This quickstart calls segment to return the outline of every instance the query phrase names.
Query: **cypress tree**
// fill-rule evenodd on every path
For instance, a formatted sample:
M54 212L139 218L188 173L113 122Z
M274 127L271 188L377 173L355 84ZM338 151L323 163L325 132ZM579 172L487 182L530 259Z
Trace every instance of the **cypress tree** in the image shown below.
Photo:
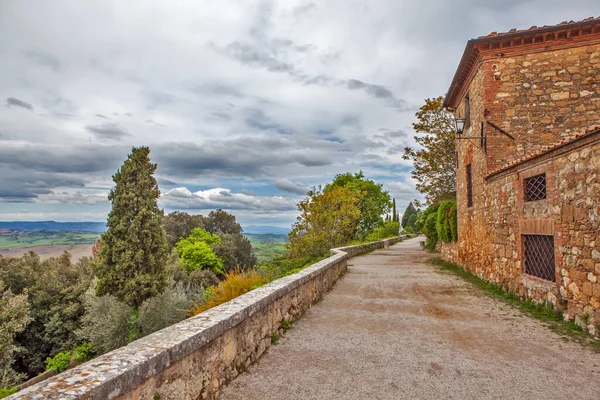
M397 218L396 205L395 199L394 197L392 204L392 214L393 222L398 222Z
M410 202L405 211L402 218L401 224L404 229L408 226L408 222L410 218L412 215L417 213L415 207L414 207L412 202Z
M139 335L138 311L144 301L161 293L167 284L165 266L168 254L168 249L165 232L162 225L163 211L158 208L157 201L161 193L154 175L158 165L150 163L148 147L134 147L127 159L113 177L115 186L110 192L108 197L112 204L112 209L108 217L107 225L108 229L102 236L102 243L98 261L93 268L98 280L96 291L97 295L111 295L131 307L129 339L134 341Z

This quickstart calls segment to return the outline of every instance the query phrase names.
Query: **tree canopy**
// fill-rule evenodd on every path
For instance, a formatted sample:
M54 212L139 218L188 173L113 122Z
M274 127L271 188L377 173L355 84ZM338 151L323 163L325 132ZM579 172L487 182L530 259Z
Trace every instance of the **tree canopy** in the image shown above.
M20 383L25 375L17 372L13 369L14 359L12 355L20 350L18 346L15 342L15 336L23 331L30 321L27 294L15 295L11 290L5 286L4 282L0 278L0 389L5 388L13 387Z
M189 236L191 232L194 228L204 228L205 226L204 217L200 215L192 215L188 213L179 211L175 211L166 215L163 220L163 223L169 248L173 248L180 239Z
M230 214L225 211L218 209L218 210L210 212L208 216L204 218L205 229L211 233L235 234L239 234L242 232L242 228L240 224L236 222L236 217Z
M346 173L337 175L332 182L326 185L324 191L326 193L332 190L336 187L343 187L354 194L358 200L357 204L360 212L359 221L355 231L356 236L363 238L377 226L384 222L382 216L389 212L391 204L391 200L388 192L383 190L382 185L366 178L361 170L360 172L354 174Z
M416 114L418 122L413 123L413 128L419 134L413 138L422 147L417 150L406 146L403 158L407 160L412 160L414 168L412 175L417 182L416 189L425 195L427 203L431 204L443 200L451 200L456 198L456 180L455 176L456 162L455 141L454 137L455 129L452 115L442 108L443 96L431 99L426 99L424 104Z
M218 274L223 273L223 260L216 255L211 246L221 244L221 238L217 235L200 228L195 228L188 237L179 240L175 248L181 259L186 264L188 273L198 269L209 269Z
M340 185L332 185L324 191L316 190L308 192L308 197L298 203L298 209L300 213L288 236L289 240L288 246L291 258L312 257L318 257L327 254L330 248L343 245L352 240L360 222L361 214L359 206L359 192Z

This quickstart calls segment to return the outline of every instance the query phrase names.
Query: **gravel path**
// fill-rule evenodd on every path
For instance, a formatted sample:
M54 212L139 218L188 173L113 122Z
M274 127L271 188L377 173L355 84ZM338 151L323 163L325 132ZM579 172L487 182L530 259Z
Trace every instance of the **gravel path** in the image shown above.
M368 255L350 260L349 271L324 298L322 302L312 307L275 346L271 347L263 357L224 389L222 399L462 399L600 399L600 355L576 343L567 341L534 320L505 304L487 297L478 290L456 276L439 272L427 263L430 255L419 249L419 238L397 244L389 250L379 250Z

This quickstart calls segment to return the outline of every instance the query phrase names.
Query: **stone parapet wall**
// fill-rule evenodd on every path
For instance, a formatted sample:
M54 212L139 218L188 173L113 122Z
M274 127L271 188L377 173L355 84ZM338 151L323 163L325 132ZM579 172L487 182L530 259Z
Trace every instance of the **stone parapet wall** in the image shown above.
M174 399L213 399L218 397L222 386L244 371L264 353L274 339L283 333L285 324L295 321L330 289L347 268L347 260L353 256L388 247L401 239L394 238L362 245L352 246L331 250L331 256L295 274L277 280L212 309L138 340L126 346L108 353L10 396L9 399Z

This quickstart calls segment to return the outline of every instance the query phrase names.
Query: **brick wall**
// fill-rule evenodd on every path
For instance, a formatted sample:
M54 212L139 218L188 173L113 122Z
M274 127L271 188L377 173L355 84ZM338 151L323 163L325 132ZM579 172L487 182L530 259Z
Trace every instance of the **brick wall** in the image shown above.
M490 127L488 146L490 150L488 164L490 170L499 167L515 157L540 150L543 145L557 141L587 127L600 123L600 44L593 44L584 46L546 51L529 52L525 49L519 49L517 54L508 53L502 57L489 55L481 65L484 77L485 97L484 101L487 119L517 138L514 142Z

